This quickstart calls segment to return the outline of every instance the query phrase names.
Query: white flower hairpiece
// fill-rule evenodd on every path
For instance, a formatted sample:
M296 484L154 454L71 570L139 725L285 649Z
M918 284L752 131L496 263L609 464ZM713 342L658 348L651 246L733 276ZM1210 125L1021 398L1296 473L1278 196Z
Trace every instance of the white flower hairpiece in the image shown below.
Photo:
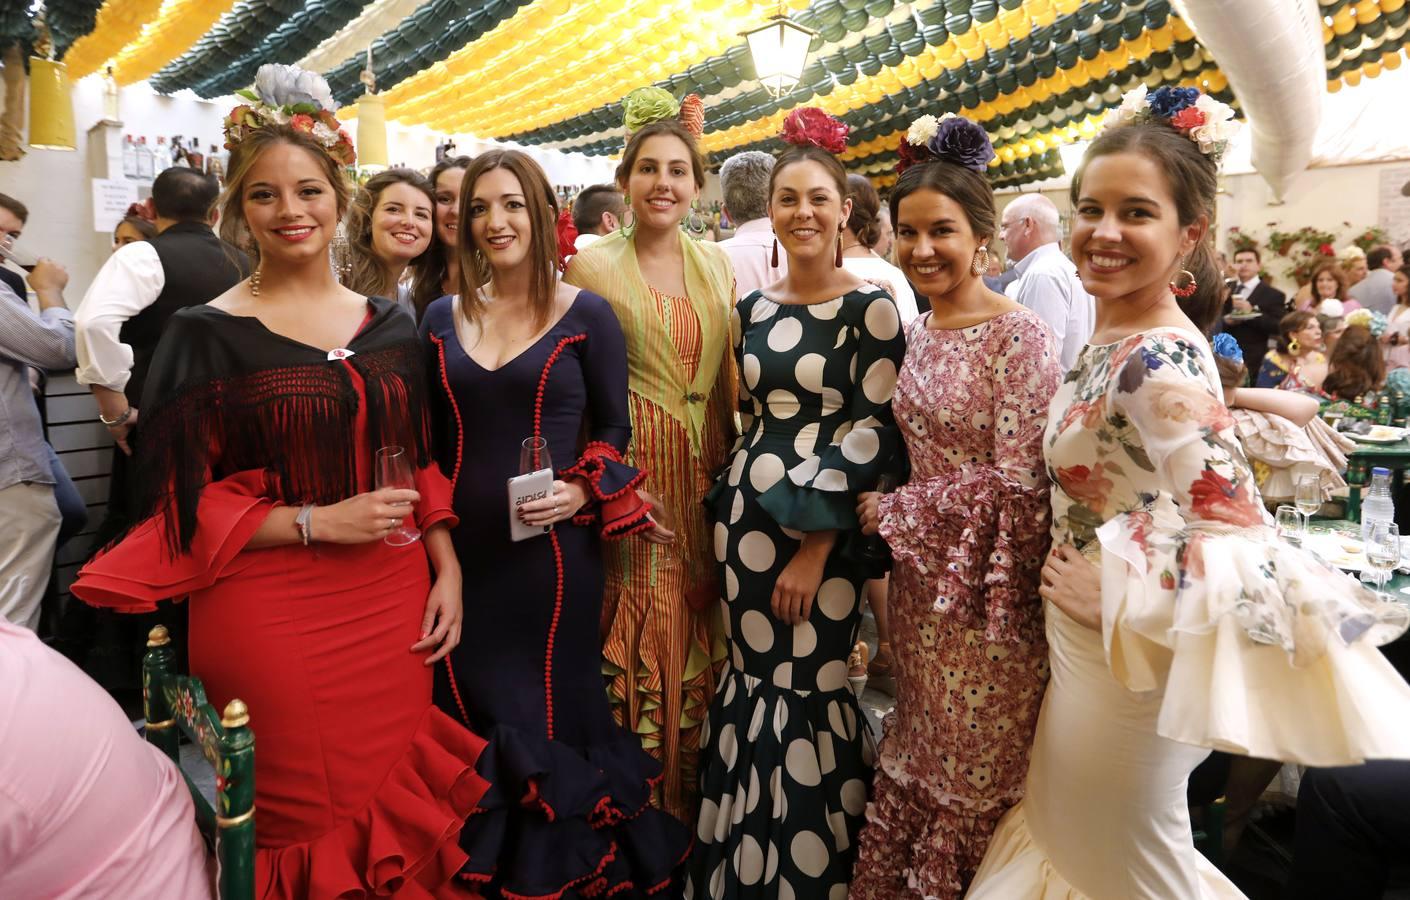
M293 66L266 64L258 69L253 88L236 91L237 95L250 102L234 108L224 122L227 149L232 150L254 129L273 124L290 126L309 135L342 165L351 166L356 160L351 140L334 114L336 103L326 81L318 74Z
M1234 109L1193 87L1164 87L1148 92L1146 85L1142 84L1123 95L1121 105L1107 112L1102 123L1102 131L1127 123L1151 119L1163 121L1196 143L1202 153L1218 161L1241 126L1234 118Z

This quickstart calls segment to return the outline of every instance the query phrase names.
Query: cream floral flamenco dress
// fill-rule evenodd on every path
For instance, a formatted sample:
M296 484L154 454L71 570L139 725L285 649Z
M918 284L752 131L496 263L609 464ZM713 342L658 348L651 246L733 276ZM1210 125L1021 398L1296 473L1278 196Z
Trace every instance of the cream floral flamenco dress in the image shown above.
M1316 766L1355 764L1369 758L1410 758L1410 690L1375 648L1405 631L1404 608L1379 601L1353 581L1276 539L1221 396L1212 353L1202 337L1190 331L1160 328L1112 344L1087 346L1053 400L1044 447L1053 493L1054 544L1071 542L1101 566L1102 630L1084 628L1050 603L1045 610L1052 675L1039 718L1024 799L1001 820L967 900L1189 900L1243 896L1193 848L1185 797L1187 776L1211 748Z

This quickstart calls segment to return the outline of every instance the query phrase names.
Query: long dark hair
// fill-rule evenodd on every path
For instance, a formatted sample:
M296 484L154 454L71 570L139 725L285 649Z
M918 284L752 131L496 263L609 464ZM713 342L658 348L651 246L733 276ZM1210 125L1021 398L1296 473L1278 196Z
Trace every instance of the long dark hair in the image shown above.
M1117 153L1139 153L1152 160L1166 175L1175 204L1180 227L1186 228L1204 215L1209 223L1206 233L1181 265L1194 276L1197 286L1192 296L1177 299L1182 310L1191 321L1206 332L1222 311L1222 273L1217 263L1212 241L1216 208L1217 163L1199 149L1198 144L1163 120L1147 119L1123 123L1104 132L1089 147L1071 182L1070 198L1073 209L1077 208L1086 167L1096 158Z
M454 249L443 244L438 237L433 236L432 243L426 252L415 260L412 300L418 322L429 304L444 294L444 281L448 273L447 259ZM468 169L472 162L471 156L447 156L433 167L428 177L434 195L440 174L451 169ZM436 223L433 212L433 234ZM433 204L433 211L438 207Z
M1379 341L1367 327L1359 325L1352 325L1347 327L1336 343L1329 365L1329 372L1323 384L1324 392L1337 399L1354 401L1369 391L1380 387L1386 376L1384 357Z
M632 134L626 145L620 162L615 171L616 182L625 194L631 174L645 141L653 136L670 135L679 138L688 148L694 182L699 189L705 186L706 163L695 137L678 119L670 118L656 121L644 126Z
M534 312L535 328L542 328L547 325L552 313L559 274L556 224L560 210L554 190L543 170L532 158L517 150L493 150L476 157L467 170L461 193L457 249L460 267L459 310L470 322L477 322L484 313L485 303L480 290L490 280L492 273L484 254L474 244L471 209L477 181L488 171L502 168L514 175L519 182L528 212L532 237L527 257L534 270L530 279L530 304Z

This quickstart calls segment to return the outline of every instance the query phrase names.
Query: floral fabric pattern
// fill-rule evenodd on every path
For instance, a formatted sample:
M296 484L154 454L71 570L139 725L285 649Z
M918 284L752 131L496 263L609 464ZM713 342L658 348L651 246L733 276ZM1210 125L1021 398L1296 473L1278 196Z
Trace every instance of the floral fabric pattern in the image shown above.
M1021 798L1031 742L1048 673L1037 580L1048 546L1048 492L1040 451L1048 404L1062 375L1052 333L1035 314L1016 310L964 330L930 330L927 315L912 324L893 406L912 466L911 481L883 499L881 531L896 558L888 604L893 633L897 707L887 718L867 827L863 830L851 897L867 900L959 898L978 865L1000 816Z

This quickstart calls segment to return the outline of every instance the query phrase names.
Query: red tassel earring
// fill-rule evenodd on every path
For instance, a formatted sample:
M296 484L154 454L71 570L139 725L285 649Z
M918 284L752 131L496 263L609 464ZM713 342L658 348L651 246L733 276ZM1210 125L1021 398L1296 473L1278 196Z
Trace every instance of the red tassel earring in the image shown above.
M779 268L779 256L778 243L776 237L775 237L772 244L771 267L774 268Z
M840 269L843 265L843 251L842 232L839 230L836 247L835 262L835 266Z

